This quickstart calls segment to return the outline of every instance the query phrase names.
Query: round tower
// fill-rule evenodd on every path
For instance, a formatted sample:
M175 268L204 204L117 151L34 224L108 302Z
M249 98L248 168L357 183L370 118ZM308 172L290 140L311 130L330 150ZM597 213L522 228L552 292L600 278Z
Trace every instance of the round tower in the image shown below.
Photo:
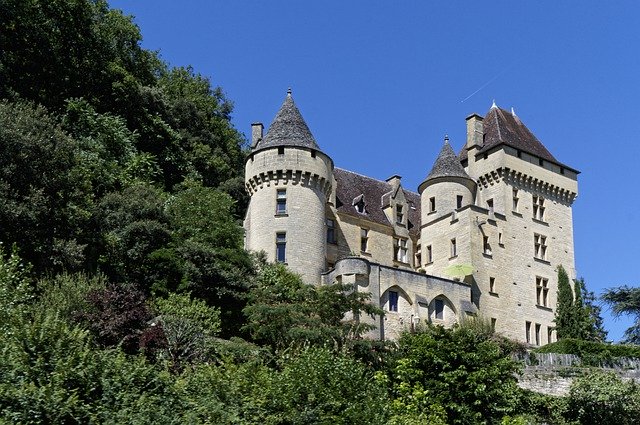
M251 197L245 221L246 249L253 251L264 251L269 261L285 262L294 272L300 273L306 283L316 284L320 283L320 274L325 271L326 245L326 224L325 209L331 190L333 170L333 163L330 157L321 151L294 102L289 89L283 104L269 128L265 137L261 138L261 124L254 125L252 149L245 162L245 186Z
M426 224L443 215L448 214L457 209L474 203L476 184L467 174L449 143L449 138L445 137L444 145L431 171L424 181L420 184L418 190L421 197L421 223ZM426 240L423 234L421 239Z

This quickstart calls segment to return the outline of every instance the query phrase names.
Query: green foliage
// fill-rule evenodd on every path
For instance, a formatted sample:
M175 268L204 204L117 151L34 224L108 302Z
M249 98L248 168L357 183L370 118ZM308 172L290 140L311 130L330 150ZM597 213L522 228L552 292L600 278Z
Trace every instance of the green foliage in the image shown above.
M636 287L623 286L615 288L610 288L602 295L602 299L611 306L615 316L626 315L635 316L635 322L630 328L625 331L626 342L640 345L640 288Z
M82 239L83 227L87 225L91 207L89 186L78 170L79 150L75 141L66 134L44 108L24 102L14 103L0 101L0 240L8 244L16 243L22 250L24 258L35 266L37 273L46 269L77 268L83 264L84 258Z
M72 274L66 273L62 273L55 276L44 278L37 282L38 300L35 308L42 310L47 310L68 321L76 321L80 316L91 308L88 298L90 293L105 290L108 283L105 275L99 275L91 276L85 273L78 273Z
M633 382L624 382L613 373L607 373L599 371L594 371L586 376L577 378L571 385L567 406L567 418L582 424L615 424L626 425L636 424L640 414L640 387Z
M16 316L20 317L27 313L30 304L35 298L29 274L30 270L28 266L24 265L17 252L17 247L13 247L11 254L7 254L1 242L0 243L0 307L0 331L11 318Z
M365 423L380 424L385 422L385 405L387 401L385 388L357 361L321 348L309 348L284 363L282 372L276 375L267 397L267 415L263 423L276 424L342 424Z
M567 273L563 267L559 265L558 270L558 288L557 307L555 316L556 330L558 339L571 338L592 341L603 341L606 337L606 332L602 325L602 319L600 316L600 309L594 302L594 294L586 290L584 279L574 280L574 289L572 290Z
M215 338L220 329L219 311L206 305L204 301L192 298L187 294L178 294L172 293L165 299L159 298L154 301L155 310L158 315L157 323L161 326L167 342L165 353L167 357L177 369L181 368L184 364L207 361L211 359Z
M616 358L640 358L640 347L633 345L611 344L575 339L565 338L554 343L548 344L535 350L536 352L545 353L574 354L581 358L583 364L591 366L600 366L615 363Z
M302 282L300 276L291 272L283 264L271 264L264 266L258 275L256 286L250 290L248 304L244 311L248 321L245 328L256 341L269 345L277 352L290 348L295 350L305 346L330 346L336 349L347 348L372 326L360 322L359 317L366 315L383 314L380 310L368 303L368 294L359 293L344 285L336 284L319 288ZM346 313L350 314L351 320L345 320Z
M439 404L446 411L448 423L491 423L514 411L518 392L515 375L519 367L510 357L511 343L505 344L501 338L477 332L473 327L465 326L448 329L438 326L429 326L414 334L405 333L399 341L399 358L391 373L390 383L394 394L394 408L400 412L407 411L417 414L428 414Z

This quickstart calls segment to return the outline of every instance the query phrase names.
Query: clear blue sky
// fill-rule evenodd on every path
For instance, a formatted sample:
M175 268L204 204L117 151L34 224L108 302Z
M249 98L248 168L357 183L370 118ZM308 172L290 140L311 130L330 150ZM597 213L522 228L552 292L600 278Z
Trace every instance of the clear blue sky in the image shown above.
M637 244L640 239L640 191L637 181L640 149L640 1L597 1L439 1L239 1L111 0L110 5L134 16L144 35L143 47L156 50L173 66L190 65L222 88L235 105L233 123L247 135L254 120L269 125L285 96L288 86L321 148L334 159L337 166L381 179L400 173L405 187L414 191L432 166L446 133L457 151L465 141L465 117L473 111L485 115L493 99L503 108L513 107L520 118L559 160L581 171L578 197L573 207L577 272L597 294L611 286L640 284L640 269ZM610 339L619 340L631 320L613 320L605 309L605 319ZM395 146L391 153L383 146Z

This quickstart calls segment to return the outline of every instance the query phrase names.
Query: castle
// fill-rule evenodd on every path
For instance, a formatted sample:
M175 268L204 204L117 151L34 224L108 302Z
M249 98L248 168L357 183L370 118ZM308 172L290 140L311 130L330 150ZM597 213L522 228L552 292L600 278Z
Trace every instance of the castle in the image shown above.
M576 197L578 171L558 161L513 113L493 105L484 117L474 113L466 118L467 137L465 145L457 155L446 137L440 154L416 193L402 187L401 178L396 175L382 181L335 167L332 158L321 150L295 104L289 91L282 106L265 135L261 123L252 124L252 145L245 166L245 184L251 198L244 224L246 249L254 251L264 251L270 261L284 262L310 284L351 283L357 290L371 293L371 301L385 310L384 317L368 318L377 328L370 337L396 340L400 332L419 323L430 322L449 326L467 315L479 315L489 320L496 331L508 337L534 345L541 345L555 341L554 318L557 293L557 267L562 264L571 278L575 277L572 212L572 204Z

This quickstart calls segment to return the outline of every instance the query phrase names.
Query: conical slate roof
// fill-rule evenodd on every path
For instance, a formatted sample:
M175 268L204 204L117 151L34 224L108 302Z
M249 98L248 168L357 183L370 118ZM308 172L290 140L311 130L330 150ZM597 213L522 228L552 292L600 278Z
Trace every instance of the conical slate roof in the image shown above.
M470 179L469 175L465 171L460 162L460 160L452 148L449 143L448 138L445 138L445 142L437 158L431 171L425 180L426 181L440 177L460 177Z
M311 149L320 150L315 140L301 114L294 102L289 89L284 102L270 126L265 137L258 143L254 149L257 150L271 147L284 146L306 147Z

